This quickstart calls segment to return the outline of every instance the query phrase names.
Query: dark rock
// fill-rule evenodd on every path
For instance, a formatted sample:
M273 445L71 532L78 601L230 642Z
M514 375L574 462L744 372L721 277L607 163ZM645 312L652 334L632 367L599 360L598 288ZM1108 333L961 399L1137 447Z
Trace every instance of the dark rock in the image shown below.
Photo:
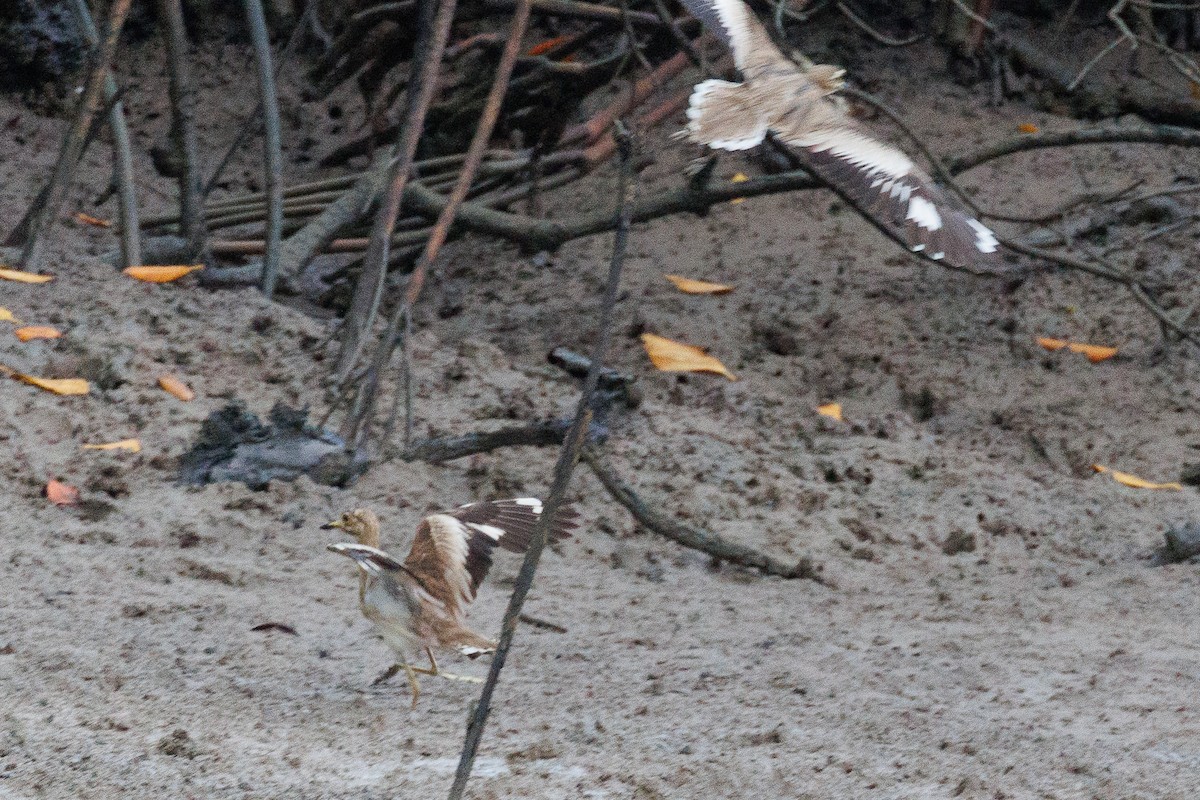
M265 489L271 480L294 480L304 473L317 483L344 487L365 469L365 460L355 460L347 450L344 442L335 433L307 424L307 410L297 410L278 403L271 411L269 424L265 425L241 404L235 402L210 415L202 425L195 444L180 460L179 481L185 484L198 485L226 481L239 481L256 490Z

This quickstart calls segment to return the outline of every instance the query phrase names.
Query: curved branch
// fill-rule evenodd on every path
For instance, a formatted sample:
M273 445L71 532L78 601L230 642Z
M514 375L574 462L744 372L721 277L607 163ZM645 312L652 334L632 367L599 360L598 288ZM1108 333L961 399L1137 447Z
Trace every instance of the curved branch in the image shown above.
M1027 151L1057 147L1092 145L1114 143L1136 143L1169 146L1200 147L1200 131L1171 125L1148 125L1142 126L1102 126L1055 133L1025 134L989 145L975 153L947 160L946 167L951 173L956 175L1001 157Z

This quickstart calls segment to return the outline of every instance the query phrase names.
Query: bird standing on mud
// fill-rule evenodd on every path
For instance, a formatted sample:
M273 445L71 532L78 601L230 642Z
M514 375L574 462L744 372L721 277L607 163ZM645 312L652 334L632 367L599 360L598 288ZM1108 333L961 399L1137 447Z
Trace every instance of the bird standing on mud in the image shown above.
M742 0L680 0L686 7L729 46L743 78L742 84L712 79L697 84L689 101L687 128L681 134L696 143L731 151L755 148L772 132L785 144L801 149L809 168L879 227L923 257L977 272L979 262L995 261L999 242L992 231L967 213L903 152L872 137L849 118L844 100L835 94L843 88L844 69L829 65L799 66L777 48L767 31Z
M473 681L440 671L433 652L434 648L453 650L472 658L495 651L496 643L465 627L465 609L474 598L491 565L493 549L498 546L515 553L525 552L544 506L537 497L475 503L425 517L419 525L407 558L402 563L380 548L380 522L374 513L366 509L353 510L321 528L345 530L359 541L330 544L327 549L353 559L360 570L359 600L362 613L373 623L399 660L375 680L376 684L388 680L403 668L408 678L415 706L420 693L416 673ZM577 514L569 508L562 508L551 522L546 541L552 542L566 538L577 525ZM429 657L430 668L411 666L410 661L422 650Z

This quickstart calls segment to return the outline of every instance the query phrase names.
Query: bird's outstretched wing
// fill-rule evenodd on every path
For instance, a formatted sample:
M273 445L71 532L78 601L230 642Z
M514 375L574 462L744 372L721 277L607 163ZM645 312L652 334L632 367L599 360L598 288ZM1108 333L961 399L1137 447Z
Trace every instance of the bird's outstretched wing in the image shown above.
M797 67L782 54L764 27L742 0L681 0L682 4L711 31L719 36L733 54L735 64L748 81L752 81L765 71L796 71Z
M747 149L761 143L769 129L785 144L803 150L808 167L889 236L924 257L971 271L994 272L999 243L994 233L947 194L903 152L867 134L847 115L843 101L830 95L840 84L840 70L824 65L805 71L785 58L774 45L765 29L742 0L681 0L688 9L727 41L746 80L742 85L711 79L697 85L689 103L687 136L693 141L726 150Z
M497 545L513 552L522 552L528 548L534 528L543 510L543 503L535 497L476 503L426 517L420 524L404 566L451 615L458 616L475 597L478 587L485 578L492 562L492 552ZM551 525L548 541L556 541L567 537L576 526L577 514L569 507L559 511Z
M975 272L978 265L993 261L1000 246L995 234L961 207L903 152L867 134L838 109L826 115L826 123L814 128L806 124L790 129L783 124L776 132L781 142L804 150L809 168L888 234L922 256ZM827 97L817 102L833 104Z

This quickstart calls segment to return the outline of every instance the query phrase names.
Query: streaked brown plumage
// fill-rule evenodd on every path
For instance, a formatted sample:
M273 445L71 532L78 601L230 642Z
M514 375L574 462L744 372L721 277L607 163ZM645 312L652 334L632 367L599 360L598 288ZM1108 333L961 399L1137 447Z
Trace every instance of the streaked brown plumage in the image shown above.
M354 559L360 570L359 598L362 611L399 658L397 663L376 680L377 684L404 668L409 679L415 705L419 692L415 672L459 678L439 671L433 649L454 650L473 658L494 651L496 643L466 628L465 615L489 569L495 546L517 553L527 550L543 504L535 497L472 504L425 517L419 525L407 558L402 563L380 548L380 522L373 512L359 508L322 527L343 529L359 541L331 544L328 549ZM560 509L549 530L549 541L562 540L576 527L577 515L570 509ZM411 659L423 650L431 662L429 669L410 666Z
M744 80L740 83L708 79L695 86L687 113L689 123L683 134L693 142L724 150L745 150L761 144L769 132L804 154L807 166L885 232L926 258L973 271L995 271L979 267L997 261L998 241L992 231L964 210L903 152L874 138L849 117L843 100L835 94L842 89L844 69L829 65L800 66L781 53L762 24L742 0L681 0L686 7L727 43Z

